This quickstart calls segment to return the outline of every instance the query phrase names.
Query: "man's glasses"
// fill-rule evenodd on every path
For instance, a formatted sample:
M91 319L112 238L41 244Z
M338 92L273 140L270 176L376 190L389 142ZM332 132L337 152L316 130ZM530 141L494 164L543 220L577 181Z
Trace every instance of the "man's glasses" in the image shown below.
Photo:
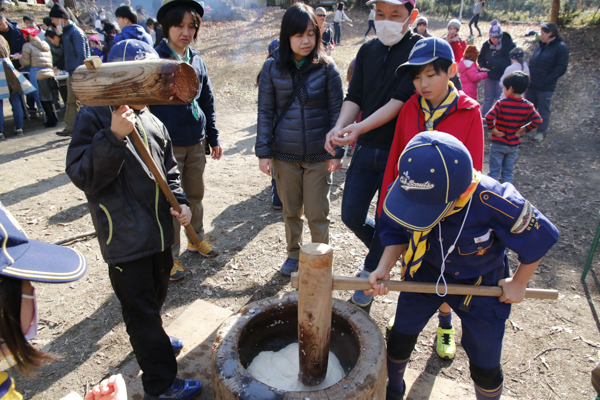
M316 14L317 17L324 17L327 15L321 14Z

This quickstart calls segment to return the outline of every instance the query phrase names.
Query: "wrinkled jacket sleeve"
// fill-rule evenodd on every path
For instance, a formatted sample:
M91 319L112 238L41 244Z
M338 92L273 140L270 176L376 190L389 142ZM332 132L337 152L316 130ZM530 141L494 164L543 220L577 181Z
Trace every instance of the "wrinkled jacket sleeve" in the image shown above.
M327 82L328 110L330 121L329 129L332 129L335 125L339 116L344 97L343 90L343 85L341 75L336 65L332 63L331 65L327 66ZM344 155L344 148L337 146L335 147L336 158L342 158Z
M212 147L219 146L219 132L216 126L216 118L214 97L206 66L202 60L202 65L203 73L202 91L197 101L200 107L204 113L206 118L206 124L205 128L208 144Z
M78 63L78 65L83 65L85 59L90 56L89 43L88 45L87 38L84 33L77 31L71 35L73 47L75 52Z
M271 78L270 71L270 67L275 61L269 58L263 65L259 80L258 107L257 130L257 136L255 150L256 156L260 158L271 158L272 152L273 126L276 116L276 101L275 90Z
M23 46L21 59L19 60L21 65L25 67L29 66L31 65L32 53L32 49L30 44Z
M478 71L477 67L473 67L465 69L465 74L471 82L477 83L483 80L488 76L487 72L478 72ZM503 79L501 79L500 82L501 83Z
M186 197L186 195L181 185L180 176L176 159L173 153L171 139L165 126L161 124L165 138L167 138L164 153L164 165L166 173L166 178L168 185L179 204L184 204L189 206L190 204Z
M569 49L566 44L560 43L556 53L555 60L556 61L554 67L550 72L546 78L544 83L553 83L566 73L568 65L569 59Z
M76 114L72 139L67 152L66 173L77 187L88 194L95 194L109 185L116 179L123 164L126 153L126 141L118 138L108 128L102 129L100 121L88 110L84 109Z

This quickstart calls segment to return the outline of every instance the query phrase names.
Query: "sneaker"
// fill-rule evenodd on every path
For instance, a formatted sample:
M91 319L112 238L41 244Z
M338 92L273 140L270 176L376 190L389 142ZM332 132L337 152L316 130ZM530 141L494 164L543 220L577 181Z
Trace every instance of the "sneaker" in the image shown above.
M482 37L482 34L479 34L478 37Z
M56 132L56 135L64 137L68 137L72 136L72 131L66 129L62 130L64 131Z
M369 314L370 310L372 304L373 296L371 295L365 295L363 290L356 290L350 300L353 304L361 308Z
M437 332L436 349L437 353L440 358L449 360L454 358L456 350L456 346L454 337L455 335L455 328L448 329L444 329L441 327L437 327Z
M291 274L297 271L299 263L299 260L290 258L287 258L281 267L280 272L283 275L287 276L291 276Z
M23 130L22 128L18 128L14 130L15 136L19 137L23 137L24 135Z
M175 378L175 380L170 388L160 395L156 397L150 395L146 393L144 395L144 400L150 400L169 399L173 400L184 399L192 399L196 397L200 392L202 388L201 382L197 380Z
M532 137L532 139L536 141L538 144L542 144L544 140L544 133L542 132L538 132L537 134Z
M218 249L212 245L208 239L204 238L198 245L193 244L188 241L188 251L194 253L198 253L203 256L209 258L216 257L219 253Z
M172 349L174 354L177 354L182 350L183 346L183 340L173 336L169 336L170 341Z
M185 276L186 270L179 259L173 261L173 266L170 272L170 281L176 281L181 279Z
M403 382L403 390L402 392L395 390L391 389L388 387L386 387L386 400L403 400L405 395L406 389L406 384L404 379Z
M3 132L0 132L0 140L4 140L6 139Z

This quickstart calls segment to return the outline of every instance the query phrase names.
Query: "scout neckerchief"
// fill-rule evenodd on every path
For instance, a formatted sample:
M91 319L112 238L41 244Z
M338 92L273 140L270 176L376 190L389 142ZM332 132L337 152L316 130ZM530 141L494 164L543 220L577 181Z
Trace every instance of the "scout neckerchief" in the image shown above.
M165 37L163 40L172 53L178 61L183 61L191 65L191 59L192 57L190 48L186 46L185 55L183 58L178 54L174 51L168 43L168 41ZM192 109L194 118L198 121L200 118L200 108L195 98L192 102Z
M15 384L12 378L5 372L0 372L0 400L22 400L23 396L18 392L17 392L15 388Z
M449 82L449 91L447 96L438 107L434 108L429 101L422 96L420 96L420 107L425 117L425 125L427 130L432 131L434 130L442 119L457 102L458 102L459 94L454 85L450 80Z
M408 266L411 277L414 277L414 273L420 268L427 247L426 245L428 236L431 231L431 229L424 231L413 231L407 250L401 261L401 270L403 276ZM468 197L463 199L459 198L451 212L446 217L459 212L468 204L475 190L474 188ZM478 186L482 174L474 170L473 180Z

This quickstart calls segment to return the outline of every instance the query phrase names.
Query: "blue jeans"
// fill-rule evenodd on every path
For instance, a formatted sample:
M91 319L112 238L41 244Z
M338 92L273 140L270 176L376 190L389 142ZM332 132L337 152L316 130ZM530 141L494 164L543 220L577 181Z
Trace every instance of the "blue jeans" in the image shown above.
M518 146L509 146L492 142L490 147L489 162L489 171L488 175L498 181L500 181L500 175L502 183L512 183L513 179L513 170L518 154Z
M23 108L21 99L21 95L18 93L14 93L9 99L12 108L15 127L15 129L23 129ZM3 104L3 100L0 100L0 132L4 132L4 121Z
M484 100L483 105L481 111L484 118L489 110L493 107L494 103L499 99L501 94L502 94L502 90L499 85L499 81L486 78L484 81Z
M37 79L37 71L42 68L34 67L30 67L29 75L29 79L30 83L34 86L36 90L30 94L37 106L37 110L41 112L43 108L40 101L39 92L39 87ZM29 105L28 103L29 108L34 108Z
M341 28L340 23L336 22L333 22L334 28L334 42L336 45L340 44L341 36Z
M543 120L543 121L537 128L537 132L546 132L548 128L550 119L551 111L551 102L554 91L541 91L529 88L526 92L526 98L533 103Z
M381 194L381 187L389 153L389 150L384 150L357 145L350 165L348 169L343 195L341 216L344 224L370 249L364 263L365 270L371 272L376 269L384 250L380 240L377 227L378 223L377 213L373 219L369 214L369 208L374 197L379 191L378 202Z

